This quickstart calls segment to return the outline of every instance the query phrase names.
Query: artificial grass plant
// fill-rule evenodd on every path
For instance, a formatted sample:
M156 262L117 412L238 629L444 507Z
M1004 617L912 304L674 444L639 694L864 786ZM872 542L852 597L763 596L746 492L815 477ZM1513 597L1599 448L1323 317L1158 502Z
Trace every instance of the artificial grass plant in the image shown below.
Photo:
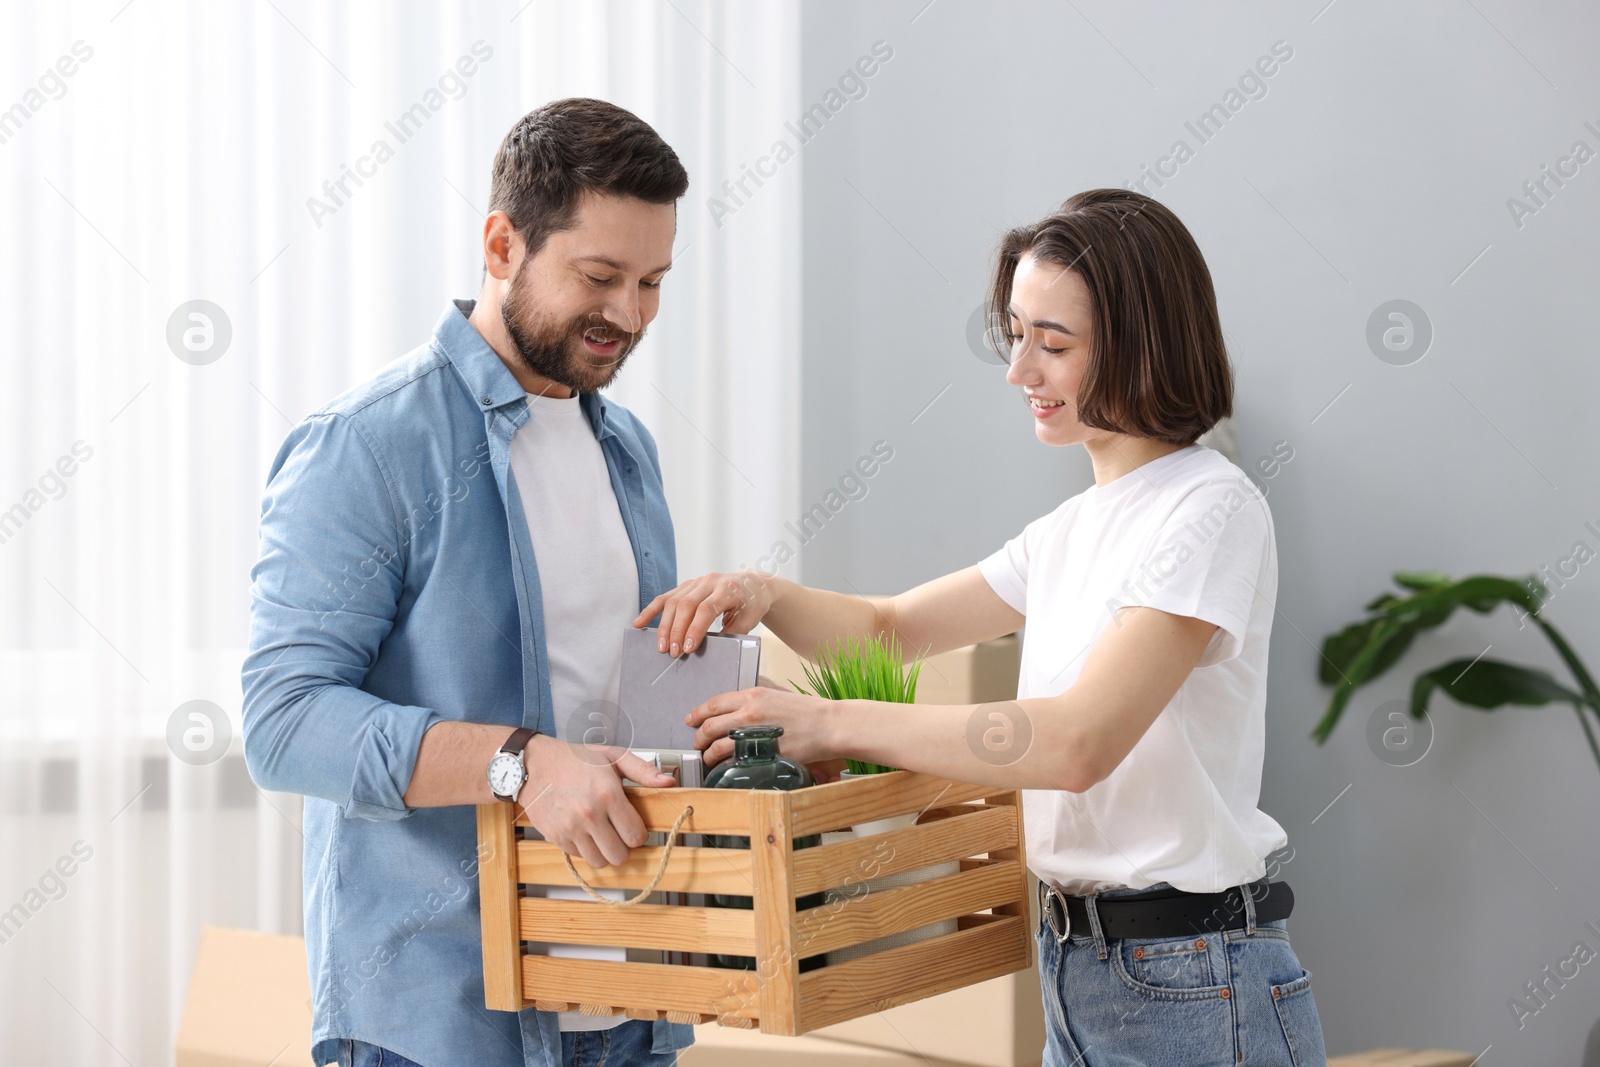
M886 641L879 637L846 636L829 645L818 645L811 662L802 664L812 695L831 700L866 700L906 703L914 702L917 682L924 656L920 654L908 666L897 636L891 635ZM857 759L847 759L848 770L854 774L885 773L896 768ZM791 681L798 691L806 693L807 689Z

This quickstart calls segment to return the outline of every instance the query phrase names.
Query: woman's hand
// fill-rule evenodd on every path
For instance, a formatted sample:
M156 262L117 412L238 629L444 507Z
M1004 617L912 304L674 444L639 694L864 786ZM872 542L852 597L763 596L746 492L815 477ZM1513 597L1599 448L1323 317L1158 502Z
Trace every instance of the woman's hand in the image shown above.
M779 743L781 753L788 759L805 764L817 764L844 754L837 747L835 719L843 705L837 702L791 691L760 686L719 695L692 709L684 721L697 728L693 744L703 752L705 765L710 767L732 756L734 745L727 733L740 726L773 725L782 727L784 732Z
M682 583L651 601L632 623L637 628L644 628L657 613L662 617L658 631L658 651L675 656L691 652L698 646L713 623L721 616L723 633L746 634L770 611L774 598L769 575L750 569L728 573L711 573Z

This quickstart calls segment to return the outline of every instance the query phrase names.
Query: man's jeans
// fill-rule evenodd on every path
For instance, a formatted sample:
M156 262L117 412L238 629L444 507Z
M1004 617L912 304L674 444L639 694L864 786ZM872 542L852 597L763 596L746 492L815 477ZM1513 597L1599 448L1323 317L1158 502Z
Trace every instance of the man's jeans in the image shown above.
M610 1029L593 1031L567 1031L562 1033L562 1062L565 1067L671 1067L677 1063L676 1053L656 1054L651 1052L652 1023L630 1019ZM338 1067L422 1067L411 1060L366 1042L343 1040L340 1044ZM463 1049L459 1065L465 1067L475 1062L471 1049ZM458 1067L454 1063L436 1067Z
M1292 950L1283 920L1258 924L1252 933L1243 929L1179 938L1104 939L1095 915L1088 930L1073 929L1067 942L1060 942L1048 924L1041 920L1037 937L1047 1033L1044 1067L1326 1067L1326 1053L1309 977ZM1102 901L1132 891L1101 893Z

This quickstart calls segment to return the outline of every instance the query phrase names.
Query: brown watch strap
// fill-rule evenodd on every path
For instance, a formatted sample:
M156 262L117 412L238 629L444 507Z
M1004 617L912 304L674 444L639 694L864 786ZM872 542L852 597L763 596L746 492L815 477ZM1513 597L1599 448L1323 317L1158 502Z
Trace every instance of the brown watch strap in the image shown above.
M519 755L530 739L535 735L536 731L528 728L518 728L512 733L499 751Z

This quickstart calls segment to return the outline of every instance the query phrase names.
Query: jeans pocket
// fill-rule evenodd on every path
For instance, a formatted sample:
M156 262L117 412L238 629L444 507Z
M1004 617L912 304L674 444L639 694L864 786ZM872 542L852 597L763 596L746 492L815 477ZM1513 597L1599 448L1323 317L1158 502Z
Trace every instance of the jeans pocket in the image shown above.
M1222 945L1203 937L1177 939L1125 939L1112 943L1115 949L1110 953L1112 969L1123 984L1134 991L1156 999L1196 999L1225 996L1228 986L1218 983L1218 969L1213 962Z
M1311 973L1302 968L1300 977L1289 982L1271 986L1273 1002L1293 1064L1297 1067L1319 1067L1327 1061L1319 1017L1310 988Z

